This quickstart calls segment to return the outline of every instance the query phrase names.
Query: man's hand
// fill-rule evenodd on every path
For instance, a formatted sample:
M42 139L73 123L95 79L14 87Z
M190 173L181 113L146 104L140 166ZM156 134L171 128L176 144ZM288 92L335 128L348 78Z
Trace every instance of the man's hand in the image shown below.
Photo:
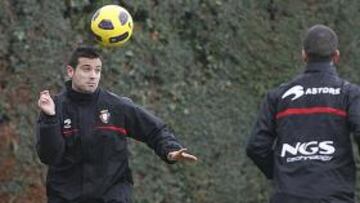
M46 114L50 116L56 115L55 114L55 104L52 98L51 98L48 90L43 90L45 91L40 92L40 97L38 101L38 105L41 110Z
M187 150L186 148L182 148L182 149L175 151L169 152L167 156L168 160L171 161L189 161L194 162L198 160L197 157L186 152Z

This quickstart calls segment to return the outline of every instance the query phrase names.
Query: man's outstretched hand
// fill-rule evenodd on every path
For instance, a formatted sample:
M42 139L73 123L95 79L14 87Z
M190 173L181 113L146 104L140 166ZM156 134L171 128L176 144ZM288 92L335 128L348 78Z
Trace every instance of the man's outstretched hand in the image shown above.
M50 95L49 91L47 90L43 90L45 91L40 92L40 96L38 102L38 107L46 114L51 116L56 114L55 109L55 104L53 100Z
M175 151L169 152L167 156L168 160L173 161L187 161L194 162L198 160L197 157L186 152L187 150L186 148L182 148L182 149Z

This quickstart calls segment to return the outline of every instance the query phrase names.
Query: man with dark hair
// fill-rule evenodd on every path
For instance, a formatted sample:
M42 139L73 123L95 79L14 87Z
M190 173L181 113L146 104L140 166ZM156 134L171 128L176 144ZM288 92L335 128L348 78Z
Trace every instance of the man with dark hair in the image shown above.
M360 92L359 87L342 79L337 75L335 67L339 60L338 40L334 31L325 25L315 25L307 31L303 45L303 57L306 63L305 71L290 81L273 90L269 91L263 103L247 147L247 154L268 179L273 180L274 188L274 193L271 198L271 203L355 203L355 187L356 171L350 134L352 133L358 144L360 143Z
M53 98L49 94L49 90L41 91L38 103L41 112L37 125L37 142L36 146L38 154L42 162L48 165L47 186L48 203L131 203L131 195L132 181L131 174L128 164L127 136L146 143L161 158L168 163L174 163L178 161L197 161L196 157L186 152L186 149L181 146L178 141L162 121L134 103L130 99L118 96L98 87L102 69L102 61L96 50L90 47L80 47L74 51L67 67L67 73L71 80L67 81L64 90Z

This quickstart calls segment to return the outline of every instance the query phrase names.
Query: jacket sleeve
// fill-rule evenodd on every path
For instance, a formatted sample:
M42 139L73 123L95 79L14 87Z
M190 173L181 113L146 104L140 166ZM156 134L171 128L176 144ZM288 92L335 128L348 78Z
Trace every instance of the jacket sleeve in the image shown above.
M348 105L347 112L348 116L348 120L351 132L352 132L354 139L356 142L359 148L359 154L360 152L360 89L358 86L352 85L350 91Z
M58 108L55 116L49 116L41 112L36 125L36 147L37 153L40 159L43 163L48 165L52 165L58 162L61 158L64 152L65 148L65 142L61 132L60 120L59 115Z
M167 159L167 155L169 152L181 149L182 147L178 140L176 139L174 135L169 129L161 120L150 113L146 110L138 106L134 105L130 105L126 113L126 128L128 132L129 137L133 138L139 141L146 143L149 147L153 149L158 156L163 160L168 163L175 163L174 161L170 161Z
M263 173L268 179L273 179L274 152L273 147L276 136L275 131L275 106L269 92L266 97L261 106L260 112L257 119L252 131L251 135L247 143L246 152L248 156Z

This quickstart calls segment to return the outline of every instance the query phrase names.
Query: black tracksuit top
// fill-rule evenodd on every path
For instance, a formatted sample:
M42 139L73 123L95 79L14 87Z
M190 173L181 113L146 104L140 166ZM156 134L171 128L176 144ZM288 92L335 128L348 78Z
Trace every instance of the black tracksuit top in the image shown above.
M288 203L305 202L354 203L355 182L356 178L355 174L356 170L353 154L351 139L351 132L359 144L360 136L360 94L359 87L339 78L333 65L329 62L313 62L306 65L305 72L299 75L291 81L269 92L265 98L247 146L247 154L269 179L273 179L274 187L273 202L284 202Z
M49 166L47 180L47 193L49 198L60 198L69 202L76 202L96 199L100 202L115 200L122 202L127 202L130 194L126 194L132 183L131 173L128 164L127 136L146 143L160 157L170 164L166 157L168 152L180 149L181 145L161 120L134 104L127 98L121 97L99 88L92 94L81 94L71 89L71 81L68 81L65 90L54 98L56 106L56 116L48 116L40 113L37 125L37 139L36 148L41 161Z

